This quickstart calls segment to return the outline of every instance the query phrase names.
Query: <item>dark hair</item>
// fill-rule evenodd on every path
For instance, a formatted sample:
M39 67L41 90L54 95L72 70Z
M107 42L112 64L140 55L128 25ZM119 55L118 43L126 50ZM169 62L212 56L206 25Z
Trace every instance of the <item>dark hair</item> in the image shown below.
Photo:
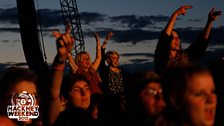
M37 81L37 78L36 74L32 71L26 68L16 67L11 67L7 69L1 78L0 83L0 92L1 96L5 94L16 84L22 81L27 81L34 82L36 85Z
M4 100L8 100L8 95L12 95L10 94L8 94L16 84L23 81L27 81L32 82L36 84L37 84L37 78L36 74L32 71L26 68L18 67L11 67L7 69L3 74L0 80L0 101L1 105L6 102L8 102Z
M178 34L177 30L176 29L172 29L172 32L174 31L175 32ZM173 38L173 34L171 33L171 37Z
M68 96L70 89L71 91L71 88L75 83L79 81L83 81L87 82L88 86L89 84L89 82L85 76L78 74L70 74L63 77L63 79L61 89L61 94L60 92L61 96L62 96L66 99L67 99L69 95Z
M136 75L134 82L134 90L137 92L134 92L138 95L148 84L152 82L156 82L161 83L161 77L153 71L144 71L146 72L141 72Z
M179 106L182 107L183 103L182 102L183 97L183 93L186 89L188 83L192 78L194 76L200 74L205 74L203 73L209 74L212 76L207 68L197 65L189 65L185 66L178 66L169 68L166 72L164 77L164 81L162 82L164 97L165 101L167 104L168 109L173 114L176 109L172 104L170 98L172 97ZM181 111L183 112L182 109Z
M141 116L142 112L146 112L145 111L142 104L140 97L140 94L143 89L149 84L153 82L156 82L160 84L162 82L162 78L157 74L153 71L145 71L143 72L137 73L133 79L132 84L133 82L131 89L129 97L131 104L130 104L132 108L132 111L139 116L139 112Z
M118 56L119 58L119 55L117 51L108 51L105 55L105 59L110 59L113 54L114 56L114 54Z

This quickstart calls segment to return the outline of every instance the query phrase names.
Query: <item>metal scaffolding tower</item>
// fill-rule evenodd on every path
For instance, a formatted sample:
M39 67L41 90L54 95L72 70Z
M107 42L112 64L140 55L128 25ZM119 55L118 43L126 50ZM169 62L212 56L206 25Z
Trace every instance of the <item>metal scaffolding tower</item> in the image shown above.
M76 0L60 0L60 2L61 10L63 15L65 27L66 27L66 24L69 23L71 24L71 33L75 39L74 49L72 51L72 55L74 56L78 53L85 50L84 39L81 26L80 19L78 11L78 9L77 5Z

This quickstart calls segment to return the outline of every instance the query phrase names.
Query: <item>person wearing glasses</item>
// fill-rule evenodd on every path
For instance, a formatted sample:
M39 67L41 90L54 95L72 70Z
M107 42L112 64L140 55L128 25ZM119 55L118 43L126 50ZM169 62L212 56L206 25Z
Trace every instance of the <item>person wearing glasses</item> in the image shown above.
M189 65L191 66L182 66L169 68L167 72L164 77L163 86L164 99L166 102L166 107L163 114L159 118L156 122L154 126L214 126L216 122L215 119L216 114L217 98L215 84L212 75L208 69L201 66Z
M141 126L153 125L155 120L156 120L163 111L166 106L166 104L164 101L163 96L163 92L161 84L162 79L161 78L161 77L154 72L152 71L146 71L148 72L144 72L137 74L137 75L134 82L132 91L130 92L133 92L133 96L131 96L132 101L131 102L131 108L132 112L131 117L135 125L143 125Z

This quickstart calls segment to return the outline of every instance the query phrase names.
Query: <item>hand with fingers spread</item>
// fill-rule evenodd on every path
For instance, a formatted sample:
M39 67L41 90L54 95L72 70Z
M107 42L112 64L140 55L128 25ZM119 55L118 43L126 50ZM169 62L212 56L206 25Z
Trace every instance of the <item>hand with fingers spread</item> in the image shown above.
M110 31L107 36L102 45L102 48L105 49L108 41L109 41L114 34L112 31Z
M70 25L67 25L66 30L67 31L63 34L62 34L58 31L54 31L53 34L57 40L56 39L57 48L57 52L59 56L65 60L66 60L68 53L70 53L73 47L74 43L74 38L70 35L71 31L70 29Z
M186 10L189 9L194 8L190 5L185 5L183 6L182 6L175 11L176 14L181 15L185 15L186 14Z
M214 10L216 9L212 8L209 13L208 16L208 21L212 21L211 22L216 20L219 15L221 15L222 11L216 11Z
M109 41L114 34L112 31L110 31L107 36L105 40L106 42Z

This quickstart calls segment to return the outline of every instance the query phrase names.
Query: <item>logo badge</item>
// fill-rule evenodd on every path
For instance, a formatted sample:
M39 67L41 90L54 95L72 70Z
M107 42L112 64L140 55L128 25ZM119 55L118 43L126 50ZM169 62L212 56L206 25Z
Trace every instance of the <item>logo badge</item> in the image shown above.
M11 105L8 105L7 108L7 113L9 118L13 119L17 119L19 121L29 121L29 119L36 119L39 115L38 109L39 107L36 102L35 96L32 94L30 94L25 91L21 92L23 93L14 93L11 98Z

